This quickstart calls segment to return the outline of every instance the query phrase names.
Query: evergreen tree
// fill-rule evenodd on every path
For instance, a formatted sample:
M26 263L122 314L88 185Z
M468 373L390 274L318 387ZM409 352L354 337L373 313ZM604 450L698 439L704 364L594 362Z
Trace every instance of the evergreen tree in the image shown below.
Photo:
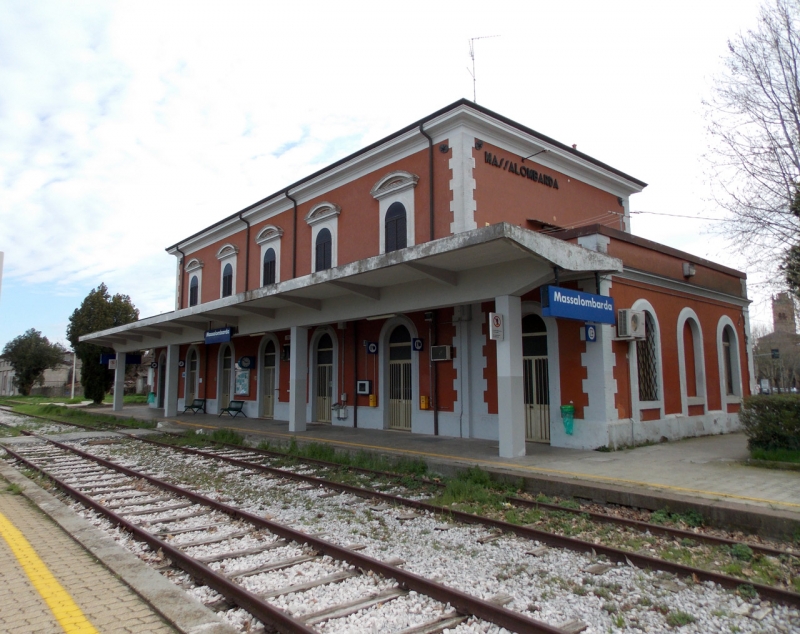
M34 329L30 329L22 335L15 338L4 346L2 355L11 365L15 371L14 383L18 388L21 394L27 396L36 381L41 379L44 369L54 369L63 362L66 350L60 343L52 343L38 331Z
M100 363L101 354L114 353L113 349L86 342L79 342L80 336L137 321L140 313L133 305L129 296L120 294L110 295L106 286L102 284L92 290L70 317L67 329L67 337L82 362L81 381L84 388L84 395L97 403L102 402L113 382L113 373Z

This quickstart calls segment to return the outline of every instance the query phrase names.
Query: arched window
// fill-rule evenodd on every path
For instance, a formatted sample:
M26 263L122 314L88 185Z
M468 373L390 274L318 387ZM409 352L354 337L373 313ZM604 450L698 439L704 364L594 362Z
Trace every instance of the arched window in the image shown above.
M742 395L742 380L738 338L732 321L725 316L720 319L718 326L717 334L720 381L720 391L724 410L726 403L735 403Z
M263 264L263 284L264 286L275 283L276 277L276 254L274 248L270 248L265 252Z
M547 332L545 324L542 318L535 314L530 314L523 318L522 322L523 342L523 357L547 356Z
M192 276L190 283L189 300L189 306L194 306L198 304L199 282L197 275Z
M331 260L332 238L330 230L325 227L318 232L316 239L315 271L321 271L331 268Z
M636 342L639 394L639 401L659 401L658 353L658 335L654 319L650 311L645 311L645 338Z
M232 295L233 283L233 270L232 265L229 263L225 265L223 270L222 291L222 297L227 297Z
M692 321L687 319L683 328L684 364L684 368L686 379L686 393L687 397L698 397L698 379L697 366L695 356L695 351L694 334L692 330Z
M406 210L403 204L399 202L394 202L390 206L386 214L385 221L385 252L389 252L401 249L406 248L407 244L407 219Z
M724 379L724 383L726 391L726 395L735 395L733 384L733 364L731 346L731 339L730 327L726 326L723 330L722 337L723 357Z

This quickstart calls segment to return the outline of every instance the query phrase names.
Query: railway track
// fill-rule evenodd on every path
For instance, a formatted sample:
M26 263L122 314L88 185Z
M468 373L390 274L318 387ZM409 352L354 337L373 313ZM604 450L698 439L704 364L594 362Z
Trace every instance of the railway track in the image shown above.
M646 534L663 536L678 540L689 539L699 543L715 546L733 546L740 544L748 546L753 552L775 557L786 556L798 556L798 552L786 550L747 540L738 540L705 533L701 530L687 530L585 509L566 506L508 495L506 501L515 506L528 509L543 509L554 512L587 517L593 521L632 529ZM378 478L403 479L411 477L395 473L364 468L350 465L344 466L338 463L312 458L303 457L296 460L324 468L333 469L342 469ZM279 452L218 442L217 444L232 450L245 450L251 453L277 459L287 459L287 454ZM443 488L443 483L427 478L413 478L427 486ZM63 423L59 424L71 425L83 429L102 430L73 423ZM130 434L124 431L115 430L119 433L138 440L144 440L140 437ZM26 416L48 421L52 419L30 415ZM161 432L165 435L180 436L172 432Z
M59 442L30 434L48 443L20 451L4 448L18 462L52 479L63 492L126 530L189 574L262 621L284 632L316 632L315 626L368 609L378 610L415 592L436 604L430 610L440 613L435 618L398 630L406 634L441 631L475 617L515 632L563 634L567 631L530 618L502 606L504 597L486 601L402 569L402 561L381 561L325 540L321 536L309 534L245 511ZM342 602L318 610L296 615L275 607L269 600L292 594L296 595L357 578L355 595ZM247 588L247 580L276 571L284 571L314 563L315 577L301 582L255 592ZM197 553L210 544L228 544L229 550L209 556ZM227 573L216 572L209 564L225 560ZM249 558L261 554L269 560L248 567Z
M541 531L531 526L520 526L439 507L377 491L329 481L309 474L273 467L258 461L273 458L286 458L285 454L230 445L226 449L209 451L177 446L148 439L130 436L152 445L204 458L223 462L239 469L252 470L267 474L271 477L297 481L307 486L322 487L364 498L371 498L387 504L408 506L418 511L433 513L467 524L479 524L496 531L536 540L554 547L565 548L597 556L602 555L612 561L654 570L660 570L701 581L711 581L724 587L734 589L746 580L669 562L652 557ZM629 525L636 530L660 531L669 536L687 536L691 539L717 545L735 545L736 541L629 520L614 523ZM800 594L761 584L752 584L761 596L789 606L800 606ZM757 544L751 544L753 551L772 556L796 556L796 554ZM519 499L520 504L549 507L562 512L586 513L579 510L570 509ZM390 474L363 469L350 468L368 475L398 478L397 474ZM300 459L321 467L342 468L341 465L318 460ZM598 521L618 518L593 514L599 516Z

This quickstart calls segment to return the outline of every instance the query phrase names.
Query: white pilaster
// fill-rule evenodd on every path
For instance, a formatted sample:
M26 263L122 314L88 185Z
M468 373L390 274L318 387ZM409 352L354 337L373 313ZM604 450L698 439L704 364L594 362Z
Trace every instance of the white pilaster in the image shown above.
M167 351L164 404L164 417L172 417L177 415L178 393L179 360L180 348L178 345L168 345Z
M498 423L499 427L499 457L510 458L524 456L526 452L523 380L521 313L521 302L519 297L506 295L495 298L495 311L503 316L504 326L504 339L497 342Z
M452 173L450 188L454 193L450 205L453 220L450 226L451 233L455 234L477 228L474 216L476 209L476 202L474 198L476 183L474 176L475 160L473 156L474 136L465 129L461 128L453 132L449 139L452 154L449 163Z
M607 437L607 427L609 422L618 419L618 411L615 406L615 396L617 392L617 385L614 375L616 359L612 349L612 342L615 332L614 326L606 324L595 324L597 336L596 342L586 342L586 352L581 354L581 365L587 368L587 378L582 381L583 392L588 395L588 406L584 408L584 425L591 425L588 436L592 439L586 448L597 446L595 443L603 444L603 439ZM610 279L601 276L600 289L596 289L593 281L578 285L582 290L608 296L611 286Z
M293 326L291 330L290 375L289 429L290 432L306 431L306 411L308 376L308 328Z
M126 364L126 353L122 352L116 352L116 366L114 380L113 411L120 411L123 409L124 383Z

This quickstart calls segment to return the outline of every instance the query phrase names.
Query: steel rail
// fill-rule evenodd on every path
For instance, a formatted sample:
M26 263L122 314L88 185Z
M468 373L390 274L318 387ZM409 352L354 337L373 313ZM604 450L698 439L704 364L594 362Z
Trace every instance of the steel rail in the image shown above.
M257 470L274 475L349 493L361 497L369 497L453 518L463 523L484 525L530 539L541 541L549 545L585 553L602 554L615 562L672 573L678 575L695 577L704 581L711 581L729 589L735 589L744 584L752 585L761 595L788 605L800 606L800 594L779 588L681 564L654 557L556 534L529 526L522 526L465 512L342 483L333 482L314 476L301 474L190 448L171 445L150 439L138 438L144 442L208 458L221 460L244 469Z
M577 515L586 515L598 522L628 527L643 533L648 532L657 535L682 539L686 538L708 545L731 546L738 544L745 544L754 552L775 557L786 556L798 556L795 553L761 544L695 532L597 512L571 508L549 503L529 500L515 496L505 496L506 501L514 505L527 508L540 508ZM439 487L445 487L443 483L428 479L350 465L345 465L317 458L299 457L280 452L213 441L217 444L233 449L238 449L277 458L294 458L300 461L331 468L345 469L349 471L395 479L410 477L429 485ZM54 421L59 423L99 431L108 431L70 422ZM137 440L146 440L126 431L111 430ZM54 422L48 418L34 415L13 413L18 415L32 417ZM162 431L161 434L181 437L176 432Z
M443 603L448 603L459 612L472 615L520 634L566 634L564 630L525 616L506 608L443 585L392 565L264 518L249 512L230 506L207 497L107 460L54 440L31 433L32 436L131 477L142 479L156 486L249 523L268 530L275 535L301 544L306 543L313 549L332 558L395 580L404 588L427 596ZM3 447L12 455L38 471L44 471L15 452ZM102 509L104 514L116 515L91 500L91 508ZM199 563L198 572L202 573L206 567ZM157 543L161 548L162 540L150 536ZM314 632L305 629L291 631ZM53 481L60 481L46 473ZM248 605L244 604L240 606L249 610ZM281 614L279 618L291 618ZM243 597L246 602L251 597Z
M765 545L685 530L642 521L619 517L607 514L560 506L555 504L529 500L515 496L505 496L506 501L513 505L529 508L542 508L556 512L563 512L575 515L587 515L594 521L628 527L643 533L648 532L655 535L687 539L708 545L729 546L744 544L754 552L775 557L786 556L797 557L799 554ZM365 474L396 479L411 477L425 484L442 488L445 484L424 478L336 463L316 458L296 457L285 453L215 441L220 446L277 458L294 458L300 461L331 468L338 468ZM185 448L144 438L124 431L112 430L133 439L180 449ZM53 422L52 419L26 414L19 414ZM91 427L70 422L65 424L90 429ZM163 435L172 435L180 437L178 433L162 431ZM210 456L214 454L203 454ZM225 456L215 456L221 458Z
M177 548L117 514L71 486L6 446L5 450L17 460L54 481L63 491L85 506L93 509L113 523L122 527L140 540L146 543L156 552L160 549L162 553L183 570L221 594L265 623L293 634L317 634L315 630L295 619L288 614L211 569L210 567L190 557Z

